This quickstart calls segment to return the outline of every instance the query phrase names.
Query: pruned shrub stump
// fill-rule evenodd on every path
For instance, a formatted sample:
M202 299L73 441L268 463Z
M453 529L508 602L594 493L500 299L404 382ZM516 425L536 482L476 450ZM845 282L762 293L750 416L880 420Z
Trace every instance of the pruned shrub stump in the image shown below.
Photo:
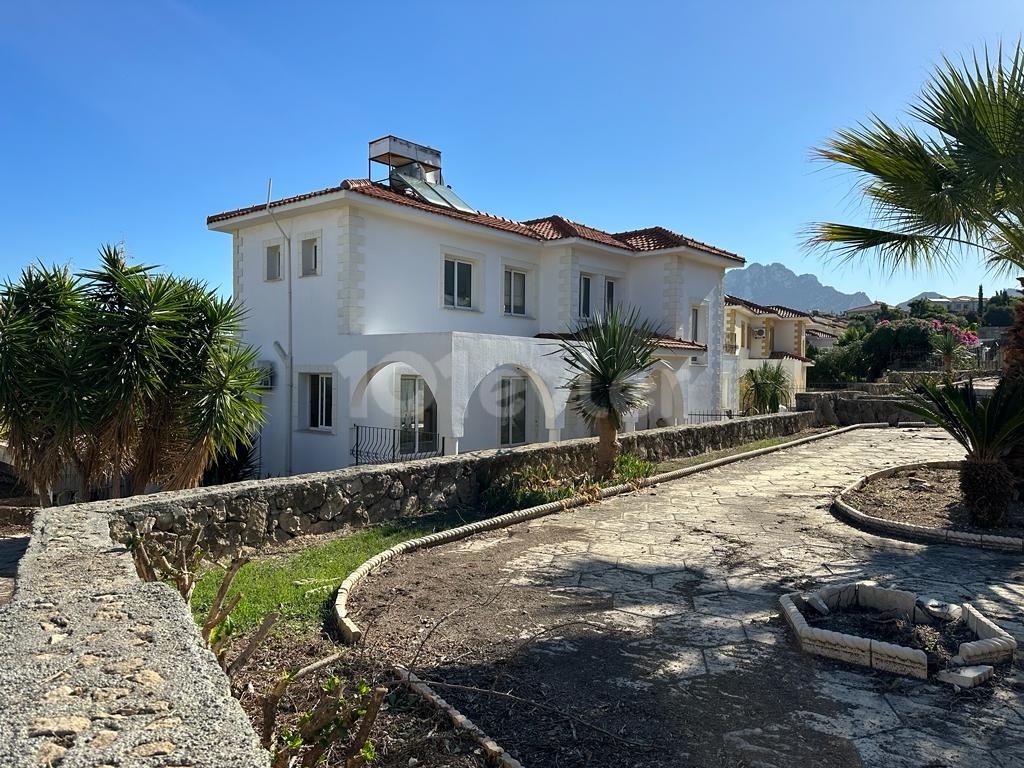
M804 614L819 613L840 613L846 608L857 607L879 611L913 624L938 624L937 614L959 615L976 640L960 643L957 655L950 660L949 669L1012 661L1017 645L1016 640L968 603L959 606L942 603L901 590L884 588L871 581L860 581L826 587L811 593L789 593L780 598L782 613L795 634L802 651L888 672L924 679L929 677L927 654L923 650L811 626ZM947 680L951 675L937 676Z

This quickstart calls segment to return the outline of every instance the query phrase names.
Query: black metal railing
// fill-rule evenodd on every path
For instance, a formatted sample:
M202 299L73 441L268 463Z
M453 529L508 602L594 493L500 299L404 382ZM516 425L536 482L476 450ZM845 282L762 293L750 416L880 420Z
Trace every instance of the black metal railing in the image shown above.
M691 413L687 414L687 424L699 424L730 420L745 417L749 415L744 411L736 411L729 409L718 412L706 411Z
M353 446L350 452L354 459L355 464L373 464L398 462L442 456L445 451L445 437L436 433L428 432L418 429L407 429L353 425Z
M739 348L737 344L733 343L723 343L723 352L726 354L735 354Z

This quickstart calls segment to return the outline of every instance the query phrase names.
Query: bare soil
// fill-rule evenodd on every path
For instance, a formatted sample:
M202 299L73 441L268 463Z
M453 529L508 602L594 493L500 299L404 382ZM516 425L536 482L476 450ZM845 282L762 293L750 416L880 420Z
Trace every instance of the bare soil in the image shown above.
M386 666L376 662L360 651L354 650L336 665L291 685L278 710L278 728L296 727L303 712L313 709L324 681L333 674L340 676L347 688L354 691L358 682L389 687L389 692L369 738L378 754L372 765L376 768L483 768L486 764L482 750L465 732L454 728L449 719L395 682L395 677ZM237 686L242 692L240 700L258 734L262 726L261 696L278 680L284 670L299 668L336 653L339 649L332 638L322 635L314 637L285 628L272 634L239 676ZM342 768L341 750L337 748L328 752L323 765L327 768Z
M959 643L975 641L977 637L962 620L933 625L917 624L868 608L852 606L825 616L812 611L805 612L805 617L810 625L823 629L872 639L925 651L928 659L929 674L949 666L950 660L959 653Z
M854 506L866 514L888 520L930 527L944 528L973 533L1024 537L1024 505L1019 501L1012 504L1005 525L998 528L983 528L972 525L960 491L958 470L927 468L898 472L890 477L871 480L852 495Z
M834 702L822 699L814 690L812 669L791 645L778 645L770 655L750 656L734 671L677 682L654 682L629 653L630 635L594 625L589 616L612 607L612 600L604 593L562 595L548 588L506 585L511 574L501 567L530 547L574 538L575 528L550 525L532 528L522 525L473 537L484 548L431 550L412 553L383 567L357 589L348 604L356 622L366 628L365 648L372 657L410 667L517 759L530 768L716 768L747 765L730 757L724 734L746 728L758 734L768 714L810 710L827 714L836 713ZM793 765L846 768L861 764L850 742L817 733L793 734L784 747ZM635 685L610 685L609 680L636 681Z

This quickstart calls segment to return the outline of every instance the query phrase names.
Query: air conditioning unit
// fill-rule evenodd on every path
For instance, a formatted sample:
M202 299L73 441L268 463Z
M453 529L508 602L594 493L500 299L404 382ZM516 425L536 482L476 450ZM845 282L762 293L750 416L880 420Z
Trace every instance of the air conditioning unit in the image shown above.
M753 338L758 339L763 339L766 337L767 333L766 329L762 327L763 328L757 328L753 330Z
M275 388L276 382L276 369L274 361L270 360L262 360L257 362L256 367L259 368L262 374L260 381L260 386L267 391L271 391Z

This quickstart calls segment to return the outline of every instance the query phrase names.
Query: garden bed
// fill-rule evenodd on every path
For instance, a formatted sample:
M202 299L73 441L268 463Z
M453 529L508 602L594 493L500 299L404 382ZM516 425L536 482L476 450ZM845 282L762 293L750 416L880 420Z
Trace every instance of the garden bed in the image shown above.
M992 534L1011 537L1024 537L1024 505L1018 502L1011 505L1007 525L997 528L982 528L972 525L960 491L958 469L924 467L898 471L890 476L868 480L862 488L847 494L847 500L862 513L881 519L933 528L942 528L976 534Z
M930 674L947 667L959 651L960 644L976 641L977 637L962 619L942 624L914 624L889 613L863 607L851 606L841 611L823 615L807 610L802 611L807 623L813 627L925 651L928 661L928 670Z

